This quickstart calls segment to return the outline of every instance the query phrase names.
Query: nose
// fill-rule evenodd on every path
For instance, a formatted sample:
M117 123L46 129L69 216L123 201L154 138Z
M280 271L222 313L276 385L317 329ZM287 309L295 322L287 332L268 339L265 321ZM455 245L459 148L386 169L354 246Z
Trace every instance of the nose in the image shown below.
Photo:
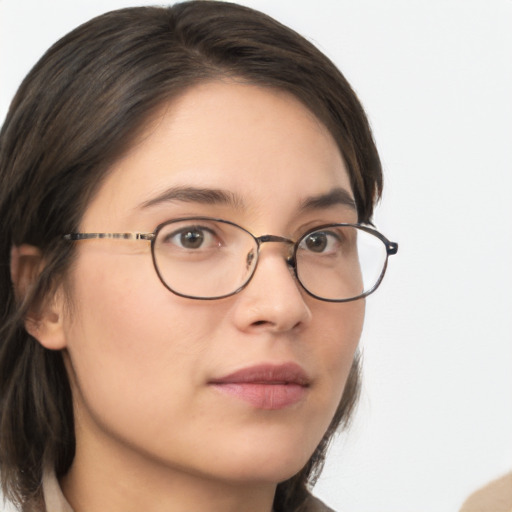
M269 246L261 249L257 267L251 280L246 287L237 296L234 318L238 328L243 331L270 331L276 333L301 329L311 321L311 311L305 300L305 294L297 281L293 272L286 260L283 253L283 247L279 248L280 244L269 244Z

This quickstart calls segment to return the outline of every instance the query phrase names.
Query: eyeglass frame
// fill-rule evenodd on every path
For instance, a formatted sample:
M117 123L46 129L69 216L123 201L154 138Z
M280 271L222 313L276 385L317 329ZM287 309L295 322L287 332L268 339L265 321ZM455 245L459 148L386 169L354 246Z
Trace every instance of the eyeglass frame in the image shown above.
M288 238L276 235L262 235L257 237L243 227L231 221L213 217L200 216L196 217L187 217L172 219L159 224L152 233L135 233L131 232L119 233L109 233L77 232L63 235L63 239L70 241L76 241L98 239L144 240L151 242L151 250L153 265L159 279L166 289L178 296L195 300L216 300L226 298L238 294L247 286L254 276L259 262L260 248L263 243L274 242L284 243L292 247L292 252L285 260L288 266L293 269L293 274L303 290L313 298L326 302L341 303L355 301L366 297L374 292L380 285L386 272L389 256L397 254L398 248L398 243L392 242L376 229L365 224L357 223L330 223L320 225L308 230L295 241ZM218 222L230 225L239 229L250 235L257 245L257 258L252 271L247 280L234 291L224 295L213 297L197 297L184 294L172 289L163 278L156 261L155 250L155 242L160 231L166 226L175 222L185 222L187 221L205 221ZM352 227L366 232L375 236L384 244L386 251L386 258L380 276L373 287L360 295L346 299L331 299L318 296L307 289L298 276L296 255L300 242L310 234L328 227Z

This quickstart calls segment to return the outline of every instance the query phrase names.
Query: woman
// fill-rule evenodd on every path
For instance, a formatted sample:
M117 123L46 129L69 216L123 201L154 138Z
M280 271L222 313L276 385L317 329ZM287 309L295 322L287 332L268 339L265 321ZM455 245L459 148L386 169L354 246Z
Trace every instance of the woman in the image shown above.
M335 430L348 421L358 390L357 346L364 316L364 297L376 289L397 246L368 226L382 187L381 167L364 112L348 83L325 56L295 33L262 14L235 4L208 2L184 2L169 8L138 8L111 12L86 23L55 44L28 75L13 101L1 133L0 215L3 223L1 279L0 376L2 401L0 458L4 493L24 510L270 511L327 510L307 492L319 474L328 443Z

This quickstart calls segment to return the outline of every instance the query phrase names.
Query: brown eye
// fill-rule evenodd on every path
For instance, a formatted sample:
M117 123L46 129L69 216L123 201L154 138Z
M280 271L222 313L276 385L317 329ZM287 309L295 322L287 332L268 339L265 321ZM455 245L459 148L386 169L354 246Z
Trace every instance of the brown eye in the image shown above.
M211 249L218 246L218 241L214 232L208 228L200 226L186 226L184 227L164 235L162 240L169 248L173 246L183 250L188 250Z
M185 248L190 249L195 249L200 248L204 241L204 234L199 230L187 230L189 231L183 232L179 235L180 245Z
M341 241L340 234L334 231L316 231L308 234L303 238L299 245L299 249L310 253L323 254L333 254L339 250Z
M327 246L328 242L326 234L321 232L317 232L307 236L304 241L305 244L308 250L315 252L323 252Z

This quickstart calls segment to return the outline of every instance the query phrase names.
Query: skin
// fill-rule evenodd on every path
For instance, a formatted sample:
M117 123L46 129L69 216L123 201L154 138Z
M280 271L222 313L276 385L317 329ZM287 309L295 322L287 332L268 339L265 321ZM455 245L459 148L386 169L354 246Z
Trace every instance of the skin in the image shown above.
M338 304L320 301L305 294L286 265L283 244L264 244L255 277L241 293L213 302L176 297L161 284L152 265L149 242L129 240L90 240L77 242L77 259L67 280L73 306L67 308L62 289L47 308L43 320L29 328L46 348L63 349L73 392L76 423L76 458L60 485L75 512L115 511L271 511L276 484L292 476L305 464L328 427L340 399L362 329L365 301ZM352 196L348 174L337 146L326 128L294 97L276 90L225 80L194 86L159 112L138 142L112 169L85 213L80 230L84 232L152 232L159 223L181 216L206 215L234 221L256 235L273 234L293 239L312 226L329 222L357 222L356 210L346 203L306 209L301 207L306 200L341 187ZM277 410L265 410L211 388L210 380L259 363L283 364L292 362L301 366L309 377L309 386L300 402ZM193 200L152 201L174 186L222 189L237 197L237 202L212 204Z

